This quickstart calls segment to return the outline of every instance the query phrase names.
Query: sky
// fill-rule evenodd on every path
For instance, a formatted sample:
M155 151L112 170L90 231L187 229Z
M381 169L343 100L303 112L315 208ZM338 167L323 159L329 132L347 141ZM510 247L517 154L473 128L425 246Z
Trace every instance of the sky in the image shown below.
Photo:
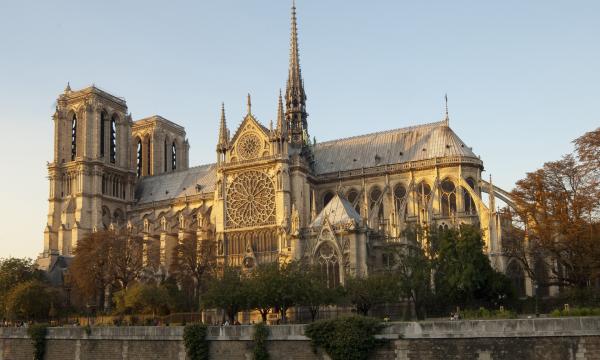
M512 0L497 1L387 0L297 0L300 55L306 92L310 135L321 141L442 120L444 112L444 96L447 92L451 128L484 160L485 176L493 175L494 183L509 191L528 172L573 150L571 140L600 126L600 1ZM247 92L252 94L253 112L265 125L276 117L278 91L285 87L288 63L291 0L141 1L0 0L0 256L36 257L43 249L43 234L48 207L47 162L52 160L53 125L51 119L57 97L69 82L74 90L93 84L113 94L125 98L134 120L156 113L184 126L191 145L190 166L214 162L221 101L225 103L229 126L234 131L245 113Z

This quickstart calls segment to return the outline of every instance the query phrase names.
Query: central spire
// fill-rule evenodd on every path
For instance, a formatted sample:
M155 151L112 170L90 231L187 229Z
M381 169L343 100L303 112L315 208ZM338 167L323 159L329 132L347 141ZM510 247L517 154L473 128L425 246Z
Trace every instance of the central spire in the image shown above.
M286 118L288 122L291 135L291 140L293 144L303 147L308 144L307 118L306 107L306 96L300 67L298 38L297 23L295 1L293 1L291 11L291 26L290 49L290 55L287 84L285 97L286 103Z

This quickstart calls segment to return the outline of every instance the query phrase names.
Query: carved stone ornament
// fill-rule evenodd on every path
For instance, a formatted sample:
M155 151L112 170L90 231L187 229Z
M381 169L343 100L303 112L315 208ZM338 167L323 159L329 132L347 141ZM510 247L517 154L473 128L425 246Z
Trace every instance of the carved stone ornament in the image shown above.
M227 188L227 226L238 228L273 224L275 220L275 192L273 182L266 172L256 171L247 171L237 176Z
M262 148L262 142L259 136L254 133L249 132L245 134L240 138L238 142L237 149L238 154L241 159L246 160L254 159L260 156Z

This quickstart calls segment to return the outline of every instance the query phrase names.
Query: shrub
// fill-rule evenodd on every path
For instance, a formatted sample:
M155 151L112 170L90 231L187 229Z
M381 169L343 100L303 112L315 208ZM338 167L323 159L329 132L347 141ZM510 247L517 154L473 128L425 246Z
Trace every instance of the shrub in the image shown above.
M600 316L600 308L575 307L568 310L564 309L556 309L551 312L551 316L556 317L572 317L595 316Z
M266 342L270 332L267 326L262 322L254 325L254 336L253 341L254 339L253 360L268 360L270 357L266 346Z
M464 310L460 315L465 319L507 319L516 318L517 316L515 312L508 310L494 310L490 311L485 308L481 307L476 310Z
M350 317L344 317L331 320L324 320L312 323L306 327L305 334L311 339L311 343L314 349L320 347L325 350L332 360L366 360L381 342L373 337L384 327L378 320L371 318L359 316L352 316Z
M46 348L46 344L47 324L33 324L28 328L27 332L29 336L32 340L34 347L34 360L43 360Z
M200 324L193 324L191 325L186 325L184 329L184 333L183 337L186 350L189 360L209 360L209 344L206 339L207 333L207 326Z

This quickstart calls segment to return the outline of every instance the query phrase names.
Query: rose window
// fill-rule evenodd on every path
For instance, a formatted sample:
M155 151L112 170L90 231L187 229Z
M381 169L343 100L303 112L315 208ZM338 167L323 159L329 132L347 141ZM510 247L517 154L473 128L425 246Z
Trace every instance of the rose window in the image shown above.
M257 158L260 154L262 141L257 135L252 133L244 134L240 139L238 143L238 155L244 160Z
M266 173L255 171L249 171L241 174L234 179L227 189L227 221L229 227L248 227L260 225L271 224L275 222L275 194L273 182Z

